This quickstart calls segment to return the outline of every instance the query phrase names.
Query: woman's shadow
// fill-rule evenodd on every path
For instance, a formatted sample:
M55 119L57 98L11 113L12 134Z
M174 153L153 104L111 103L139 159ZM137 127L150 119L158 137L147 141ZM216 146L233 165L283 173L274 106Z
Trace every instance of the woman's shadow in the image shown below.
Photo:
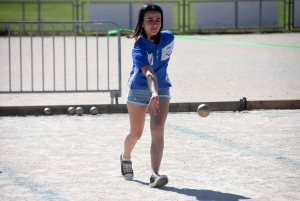
M164 187L159 188L159 190L169 191L172 192L176 192L176 193L185 195L189 196L193 196L197 198L197 200L214 201L236 201L244 199L247 200L251 199L240 195L218 192L219 191L205 190L194 189L184 188L181 189L177 188L168 186L164 186ZM149 185L148 183L137 180L132 180L135 182L145 185Z

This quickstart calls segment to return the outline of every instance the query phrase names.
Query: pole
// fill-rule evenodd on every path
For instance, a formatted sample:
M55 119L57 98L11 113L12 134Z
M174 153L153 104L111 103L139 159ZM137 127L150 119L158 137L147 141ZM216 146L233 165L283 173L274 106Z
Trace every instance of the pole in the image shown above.
M41 20L41 0L37 0L37 21L40 22ZM40 36L40 30L41 32L40 28L40 24L38 24L38 33Z
M260 0L259 5L259 32L261 35L262 31L262 0Z
M183 32L185 35L185 14L186 4L185 0L183 2Z
M292 9L292 0L288 0L288 29L290 32L291 28L291 23Z
M79 0L76 0L76 20L78 23L79 19ZM79 31L79 23L78 25L77 23L76 28L77 34Z

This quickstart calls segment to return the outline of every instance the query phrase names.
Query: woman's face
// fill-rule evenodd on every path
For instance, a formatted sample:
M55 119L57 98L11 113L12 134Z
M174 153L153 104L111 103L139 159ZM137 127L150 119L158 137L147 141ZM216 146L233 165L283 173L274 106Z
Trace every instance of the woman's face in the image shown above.
M148 41L151 37L152 37L156 35L159 31L161 27L161 13L158 11L149 11L145 13L144 19L142 27L143 27L146 33Z

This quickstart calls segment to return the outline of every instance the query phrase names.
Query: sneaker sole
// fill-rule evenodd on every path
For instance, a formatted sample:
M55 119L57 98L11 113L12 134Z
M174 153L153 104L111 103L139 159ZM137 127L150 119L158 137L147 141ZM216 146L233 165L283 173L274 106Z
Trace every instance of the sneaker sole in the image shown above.
M168 178L166 177L162 177L164 176L157 178L154 182L149 184L150 187L153 188L158 188L163 186L167 184L168 182Z
M131 177L127 177L124 175L121 176L126 180L133 180L134 176L134 175ZM121 167L122 165L122 155L121 153L120 159Z
M127 177L123 175L122 175L125 180L133 180L133 177Z

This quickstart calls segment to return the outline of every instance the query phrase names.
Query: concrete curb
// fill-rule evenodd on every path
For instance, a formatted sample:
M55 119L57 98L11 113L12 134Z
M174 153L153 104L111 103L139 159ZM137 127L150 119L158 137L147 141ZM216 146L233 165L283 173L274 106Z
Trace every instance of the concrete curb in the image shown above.
M180 103L170 103L169 112L196 112L199 105L204 103L209 105L212 111L235 111L254 110L287 109L300 109L300 100L271 100L251 101L247 101L245 97L239 101L215 102L202 102ZM83 107L83 114L90 114L90 107L97 107L99 111L98 115L99 114L122 113L128 113L127 109L126 104L120 104L116 105L108 104L103 104L101 105L80 105L76 106L68 105L62 105L30 106L4 106L0 107L0 116L15 116L38 115L45 115L44 110L46 108L51 108L51 115L55 115L68 114L68 107Z

